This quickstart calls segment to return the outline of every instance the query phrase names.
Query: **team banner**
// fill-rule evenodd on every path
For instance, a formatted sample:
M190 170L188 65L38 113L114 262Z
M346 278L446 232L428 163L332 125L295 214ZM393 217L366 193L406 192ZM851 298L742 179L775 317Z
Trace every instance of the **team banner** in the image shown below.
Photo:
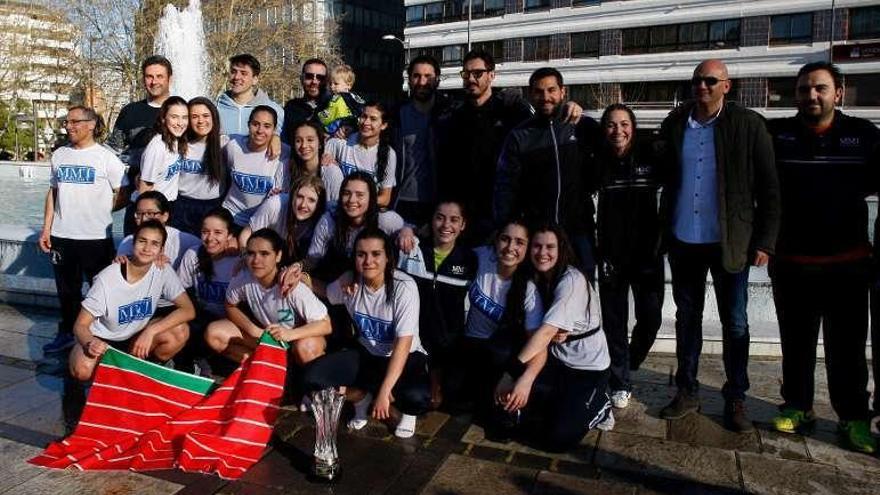
M80 421L72 434L62 441L53 443L41 454L27 462L50 468L93 470L129 469L139 471L179 468L185 471L212 473L227 479L239 478L262 456L278 415L286 376L286 346L265 333L252 357L247 360L218 387L212 380L165 368L110 348L101 359Z

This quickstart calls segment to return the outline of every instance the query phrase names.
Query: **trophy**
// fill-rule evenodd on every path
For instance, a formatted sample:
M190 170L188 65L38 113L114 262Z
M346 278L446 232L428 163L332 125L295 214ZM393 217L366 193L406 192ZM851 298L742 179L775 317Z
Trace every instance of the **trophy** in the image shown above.
M339 462L336 443L339 420L344 402L344 395L333 388L326 388L311 393L311 407L315 420L316 427L315 431L316 437L315 441L313 469L311 474L315 480L327 482L335 480L340 474Z

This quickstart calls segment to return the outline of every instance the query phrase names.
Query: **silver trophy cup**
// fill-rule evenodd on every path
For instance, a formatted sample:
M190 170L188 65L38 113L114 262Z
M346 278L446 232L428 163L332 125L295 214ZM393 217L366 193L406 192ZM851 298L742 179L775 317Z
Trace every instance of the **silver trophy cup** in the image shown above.
M315 431L316 435L314 453L314 461L312 474L317 481L332 481L340 475L340 469L336 443L339 421L344 401L344 396L331 387L311 393L311 408L315 419L316 427Z

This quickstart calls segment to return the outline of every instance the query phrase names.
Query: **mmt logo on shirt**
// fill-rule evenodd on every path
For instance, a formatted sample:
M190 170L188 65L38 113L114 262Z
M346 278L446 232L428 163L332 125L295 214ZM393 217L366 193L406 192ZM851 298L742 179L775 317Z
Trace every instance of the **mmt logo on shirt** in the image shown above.
M185 161L181 156L173 163L168 167L164 180L169 180L177 175L182 166Z
M180 165L179 169L180 173L184 173L197 175L201 175L204 170L204 166L200 160L188 159L183 159Z
M96 174L95 168L90 166L74 165L59 165L56 171L56 179L58 182L79 184L92 184L95 182Z
M222 282L206 281L200 276L197 290L198 298L202 301L212 303L223 303L225 300L225 294L229 283Z
M271 190L274 184L274 180L269 177L243 173L239 172L232 172L232 178L237 187L244 193L251 194L265 195Z
M342 172L345 177L358 170L358 168L356 165L342 161L339 165Z
M496 302L487 296L481 291L476 283L473 283L469 292L469 297L471 304L496 323L500 322L504 312L504 306Z
M118 310L118 321L120 325L127 324L136 321L150 318L153 314L152 301L152 297L146 297L142 299L119 307Z
M393 343L395 336L395 331L393 322L384 320L357 312L355 312L353 318L360 331L364 338L370 341L380 343Z

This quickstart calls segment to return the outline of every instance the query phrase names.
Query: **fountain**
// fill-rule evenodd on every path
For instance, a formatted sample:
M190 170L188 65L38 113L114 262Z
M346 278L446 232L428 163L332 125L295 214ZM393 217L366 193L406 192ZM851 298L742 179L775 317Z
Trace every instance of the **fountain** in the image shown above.
M163 55L171 62L173 70L172 82L170 90L171 94L180 96L188 100L197 96L207 96L208 89L207 78L207 58L200 0L190 0L188 6L181 11L171 4L166 5L159 21L154 47L154 53Z

